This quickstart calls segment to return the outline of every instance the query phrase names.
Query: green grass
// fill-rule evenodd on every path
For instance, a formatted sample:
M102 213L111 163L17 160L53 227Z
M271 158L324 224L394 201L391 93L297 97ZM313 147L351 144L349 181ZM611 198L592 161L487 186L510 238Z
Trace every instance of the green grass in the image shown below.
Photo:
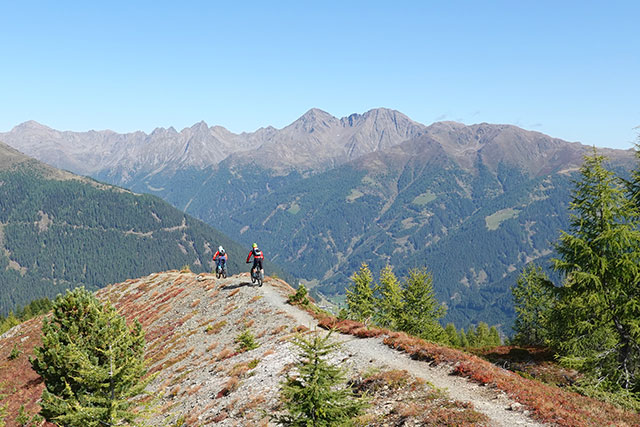
M431 202L437 198L436 194L431 191L432 190L427 190L426 192L416 197L412 202L413 204L421 206L425 205Z
M291 214L295 215L296 214L301 210L300 206L296 203L294 201L287 211Z
M498 229L501 223L509 219L516 218L521 211L516 209L510 208L500 210L493 214L486 217L485 218L486 225L487 229L492 231Z
M346 197L347 202L352 202L363 196L365 194L360 191L356 189L352 189L350 194Z

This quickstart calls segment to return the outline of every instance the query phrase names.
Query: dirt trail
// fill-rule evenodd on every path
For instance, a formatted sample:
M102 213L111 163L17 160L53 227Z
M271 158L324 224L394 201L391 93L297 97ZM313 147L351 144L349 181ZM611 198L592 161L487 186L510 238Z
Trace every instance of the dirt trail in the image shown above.
M440 389L445 390L452 399L471 402L478 411L484 413L490 420L492 426L544 426L526 415L521 409L521 405L510 399L504 392L482 386L460 377L451 375L451 368L446 366L434 367L425 362L413 360L406 354L392 349L384 345L381 338L372 338L364 339L342 334L335 334L342 343L342 350L348 353L350 357L359 360L360 367L376 361L376 365L386 366L390 369L401 369L409 371L415 376L423 379ZM290 315L299 324L314 330L317 326L317 321L307 313L286 303L286 298L279 290L269 285L268 281L259 289L263 294L265 299L274 306Z

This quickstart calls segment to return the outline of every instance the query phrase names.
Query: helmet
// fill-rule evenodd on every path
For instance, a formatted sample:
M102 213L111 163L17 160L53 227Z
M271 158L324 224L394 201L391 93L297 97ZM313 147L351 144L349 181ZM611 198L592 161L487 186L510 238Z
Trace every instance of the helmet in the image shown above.
M253 243L252 246L252 248L257 248L258 247L257 243Z
M222 254L226 253L225 252L224 248L221 246L219 246L218 251Z

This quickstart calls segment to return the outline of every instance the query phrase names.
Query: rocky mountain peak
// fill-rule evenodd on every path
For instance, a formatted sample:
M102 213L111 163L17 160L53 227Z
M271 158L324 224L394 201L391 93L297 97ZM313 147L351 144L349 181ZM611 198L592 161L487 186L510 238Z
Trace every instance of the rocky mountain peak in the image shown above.
M326 112L316 108L312 108L285 129L290 128L299 129L311 133L323 128L329 128L335 125L338 121L338 119Z
M13 128L11 132L16 132L37 131L49 131L53 130L53 129L38 122L34 120L29 120L18 125Z

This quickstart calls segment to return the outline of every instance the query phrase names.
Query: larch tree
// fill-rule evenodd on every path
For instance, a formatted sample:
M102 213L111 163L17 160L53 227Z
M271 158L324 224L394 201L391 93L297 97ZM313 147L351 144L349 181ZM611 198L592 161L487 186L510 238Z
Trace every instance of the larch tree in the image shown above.
M565 275L564 285L559 290L559 301L554 311L555 335L555 344L563 356L563 360L593 375L599 383L612 387L618 386L628 390L640 391L640 232L638 228L638 210L619 179L603 165L605 158L596 154L594 148L594 154L586 158L580 170L580 179L575 182L575 188L570 207L570 232L563 232L556 248L560 259L554 259L554 267Z
M83 288L78 288L59 297L54 301L52 318L43 320L42 335L42 345L34 350L35 357L31 360L33 369L44 379L45 388L41 400L41 415L50 422L64 426L90 427L124 425L132 424L138 415L135 409L140 402L135 399L142 394L150 378L143 379L147 372L144 359L145 340L141 325L137 322L130 328L110 303L101 303L94 295Z
M367 405L365 400L354 395L353 391L345 382L344 371L339 367L331 363L329 359L331 355L336 349L338 344L331 342L331 333L323 335L317 333L308 338L300 336L292 342L299 348L298 361L294 375L288 375L281 388L281 398L284 407L288 413L284 415L271 417L281 426L316 427L347 426L352 425L352 420L360 414Z
M517 280L517 284L511 289L514 301L514 307L516 314L514 326L515 335L513 341L522 345L548 345L550 337L551 318L557 298L557 290L540 267L530 263L522 272Z
M359 271L353 274L351 278L353 285L346 289L346 297L347 309L350 317L355 320L366 322L370 320L374 314L376 305L376 301L374 295L374 289L375 287L372 274L367 264L363 262Z
M439 323L439 319L444 316L446 309L435 298L431 274L424 268L420 269L411 269L406 279L402 294L402 314L399 320L399 329L409 334L433 341L442 342L446 342L447 338L443 328Z
M391 266L387 266L381 270L379 284L376 288L377 297L376 302L376 309L374 319L375 323L382 327L393 329L397 328L403 310L402 291L402 285L393 272Z

